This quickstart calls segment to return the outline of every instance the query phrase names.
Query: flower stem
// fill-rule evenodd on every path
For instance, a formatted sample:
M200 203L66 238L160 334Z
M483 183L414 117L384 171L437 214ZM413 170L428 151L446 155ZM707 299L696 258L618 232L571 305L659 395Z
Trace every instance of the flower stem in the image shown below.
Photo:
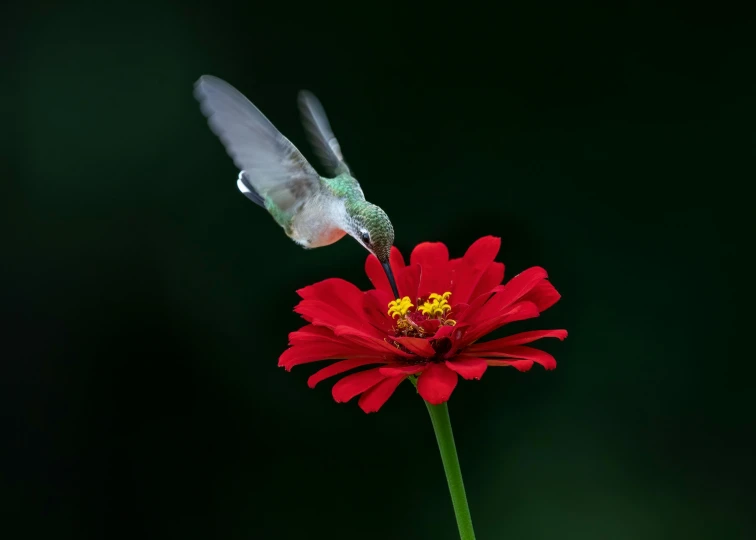
M468 505L453 435L447 404L443 403L435 406L425 401L428 409L436 436L446 476L457 522L461 540L475 540L474 530Z

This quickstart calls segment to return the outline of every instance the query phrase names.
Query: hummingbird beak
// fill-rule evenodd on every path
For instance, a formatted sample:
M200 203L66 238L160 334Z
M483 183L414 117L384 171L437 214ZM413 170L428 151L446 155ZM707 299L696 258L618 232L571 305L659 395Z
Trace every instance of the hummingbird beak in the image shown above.
M381 263L387 275L389 282L394 294L397 299L400 297L396 284L392 270L389 261Z

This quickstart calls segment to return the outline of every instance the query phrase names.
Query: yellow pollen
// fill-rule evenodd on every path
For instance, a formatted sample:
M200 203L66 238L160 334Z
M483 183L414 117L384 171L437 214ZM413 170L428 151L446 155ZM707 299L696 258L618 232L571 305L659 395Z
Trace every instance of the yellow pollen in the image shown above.
M448 299L451 294L450 292L446 292L442 295L434 293L429 295L429 301L425 301L423 305L418 307L418 310L425 315L433 317L438 316L442 316L453 308L448 303Z
M408 296L403 297L403 298L392 301L388 304L388 314L393 318L400 317L404 317L409 309L414 306Z

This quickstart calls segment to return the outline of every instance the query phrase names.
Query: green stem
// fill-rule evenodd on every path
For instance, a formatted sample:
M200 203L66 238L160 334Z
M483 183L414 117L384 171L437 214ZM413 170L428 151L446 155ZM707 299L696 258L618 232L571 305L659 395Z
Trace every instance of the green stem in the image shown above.
M461 471L456 450L447 404L445 403L435 406L425 402L428 409L436 436L446 476L452 500L461 540L475 540L473 526L465 492Z

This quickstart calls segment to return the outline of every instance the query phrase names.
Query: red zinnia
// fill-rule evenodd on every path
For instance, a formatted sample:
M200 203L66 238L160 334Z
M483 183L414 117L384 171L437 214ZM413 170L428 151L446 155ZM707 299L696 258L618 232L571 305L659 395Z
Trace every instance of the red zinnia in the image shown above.
M450 259L444 243L421 243L413 250L408 267L398 249L392 248L390 260L401 298L394 299L386 274L375 256L368 256L365 270L375 289L363 292L349 282L336 278L328 279L297 291L302 299L294 310L311 324L290 334L290 347L280 356L279 365L289 370L296 365L325 360L339 360L316 372L307 380L310 387L325 379L359 367L382 364L376 367L345 376L334 385L332 392L336 402L345 402L360 394L359 405L366 413L378 411L404 379L417 375L417 390L426 401L435 405L448 401L460 375L466 379L480 379L488 366L512 366L521 371L529 370L535 361L547 369L555 369L556 361L549 353L523 345L544 337L566 338L567 330L543 330L524 332L482 343L477 341L505 324L535 317L555 303L561 296L547 279L546 271L539 267L528 268L503 285L504 265L494 261L500 246L500 239L488 236L477 240L460 259Z

